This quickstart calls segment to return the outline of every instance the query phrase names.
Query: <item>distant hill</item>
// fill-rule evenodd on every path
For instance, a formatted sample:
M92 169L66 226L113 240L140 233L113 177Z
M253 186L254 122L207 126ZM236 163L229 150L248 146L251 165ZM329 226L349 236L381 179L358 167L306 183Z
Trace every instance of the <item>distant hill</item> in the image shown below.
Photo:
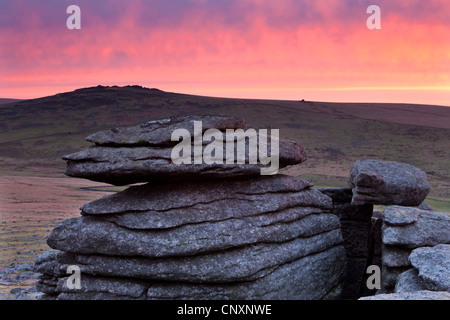
M22 101L19 99L14 99L4 98L0 98L0 104L5 104L15 102Z
M83 141L85 137L94 132L115 127L134 125L154 119L190 114L226 114L245 118L249 126L257 128L279 128L281 137L299 141L305 148L310 159L303 164L286 169L286 173L301 176L318 185L327 186L345 186L352 165L357 159L372 158L405 162L419 167L427 172L432 188L432 196L450 199L450 107L403 104L332 103L305 101L291 101L219 98L172 93L138 86L114 87L98 86L31 100L16 101L0 105L0 161L11 164L18 158L22 166L16 170L26 170L27 166L35 165L53 167L62 172L65 164L60 157L91 145Z

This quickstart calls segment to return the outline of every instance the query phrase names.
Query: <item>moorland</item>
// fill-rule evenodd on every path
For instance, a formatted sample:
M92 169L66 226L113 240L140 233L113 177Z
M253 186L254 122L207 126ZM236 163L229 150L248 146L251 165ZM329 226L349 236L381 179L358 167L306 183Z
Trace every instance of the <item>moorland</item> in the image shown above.
M64 219L79 215L79 207L103 195L121 189L109 185L66 177L64 173L65 164L61 156L83 149L91 145L83 139L94 132L124 126L133 126L147 121L189 114L222 114L245 118L248 127L280 129L280 138L295 140L305 148L308 158L307 162L283 169L281 173L298 176L311 182L317 187L346 187L351 167L356 160L368 158L404 162L419 167L427 173L431 189L426 202L435 210L450 212L450 107L426 105L365 103L339 103L306 101L300 96L295 100L265 100L207 97L168 92L136 86L113 87L97 86L35 99L26 100L0 99L0 248L1 254L0 267L20 263L32 263L39 254L48 249L45 238L56 224Z

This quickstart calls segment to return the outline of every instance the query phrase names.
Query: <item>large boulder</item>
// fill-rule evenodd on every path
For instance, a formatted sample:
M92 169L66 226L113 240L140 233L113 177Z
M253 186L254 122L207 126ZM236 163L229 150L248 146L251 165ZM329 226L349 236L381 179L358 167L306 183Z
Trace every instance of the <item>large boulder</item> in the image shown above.
M413 250L410 255L409 259L413 268L410 269L402 273L398 276L395 288L395 293L407 292L411 292L423 290L440 291L445 291L450 292L450 244L440 244L433 247L421 247Z
M356 161L351 170L349 179L349 183L353 191L352 204L369 204L388 205L417 206L421 204L431 190L425 172L409 164L390 161L382 161L370 159Z
M418 272L418 276L426 289L437 291L446 291L450 292L450 244L440 244L433 247L423 247L413 250L409 258L412 265Z
M410 269L402 273L397 277L397 281L396 283L394 292L396 293L409 292L419 291L423 290L427 290L427 289L423 284L418 275L418 273L417 269L413 268Z
M219 115L203 115L195 116L189 115L187 116L175 117L164 119L149 121L133 127L119 128L114 128L110 130L101 131L90 135L86 138L87 141L95 143L96 145L111 146L128 146L132 147L139 146L173 146L178 143L171 140L171 136L174 130L181 128L188 130L193 137L195 133L194 130L193 121L202 121L202 134L209 129L217 129L222 131L228 129L243 129L246 125L245 119Z

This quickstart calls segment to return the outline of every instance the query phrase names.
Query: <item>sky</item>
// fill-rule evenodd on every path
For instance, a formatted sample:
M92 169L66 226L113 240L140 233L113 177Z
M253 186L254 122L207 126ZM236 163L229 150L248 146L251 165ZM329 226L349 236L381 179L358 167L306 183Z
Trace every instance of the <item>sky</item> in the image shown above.
M174 92L222 97L351 102L387 102L450 105L450 0L173 0L0 0L0 98L35 98L98 85L112 86L137 85ZM67 20L73 18L66 8L76 4L81 10L80 29L68 29ZM366 12L370 4L380 7L380 29L369 29L366 22L372 18L373 12Z

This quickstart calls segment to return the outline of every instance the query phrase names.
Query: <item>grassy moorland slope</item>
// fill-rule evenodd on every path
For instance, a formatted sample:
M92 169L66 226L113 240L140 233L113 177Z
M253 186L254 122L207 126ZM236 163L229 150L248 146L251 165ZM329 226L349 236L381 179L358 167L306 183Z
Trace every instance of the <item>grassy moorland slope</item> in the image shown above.
M366 158L372 158L410 163L426 171L432 188L428 202L436 209L450 211L450 144L450 107L394 104L329 103L321 102L238 99L217 98L170 93L138 86L116 87L103 87L99 86L37 99L19 101L0 105L0 165L10 169L9 174L25 174L31 166L39 166L44 174L47 167L62 172L65 165L60 156L88 147L83 138L94 132L115 127L135 125L150 120L186 114L226 114L245 118L250 127L279 129L282 137L298 141L305 147L309 160L303 164L285 169L286 173L300 176L320 186L346 186L349 172L355 160Z

